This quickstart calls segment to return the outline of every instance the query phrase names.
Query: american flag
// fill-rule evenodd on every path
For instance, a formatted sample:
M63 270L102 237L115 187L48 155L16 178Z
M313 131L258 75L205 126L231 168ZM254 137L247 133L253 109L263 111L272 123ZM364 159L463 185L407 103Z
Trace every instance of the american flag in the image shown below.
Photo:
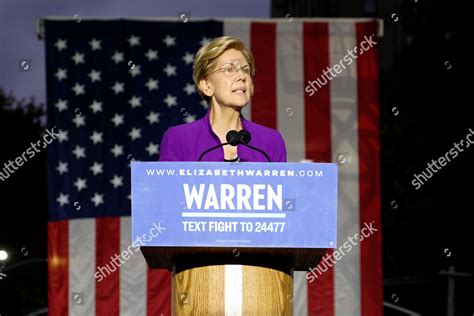
M49 315L171 315L171 279L169 271L148 269L141 254L137 253L100 282L94 274L132 244L130 224L130 160L155 161L159 159L159 147L163 134L169 127L201 118L207 110L192 81L192 67L195 53L201 45L218 36L231 35L241 39L253 53L256 61L255 96L242 113L254 122L279 130L285 139L289 161L313 160L319 162L338 161L341 165L339 173L338 235L340 243L359 232L365 223L374 222L379 232L360 243L314 282L308 282L304 272L295 272L293 306L295 315L382 315L382 283L380 215L378 73L375 46L356 56L337 74L310 94L305 90L310 82L320 79L327 68L341 63L348 51L370 36L377 35L377 21L361 19L295 19L265 20L231 19L191 21L149 20L89 20L75 21L49 18L44 21L47 65L48 126L60 135L48 148L48 182L49 204L48 241L48 309Z

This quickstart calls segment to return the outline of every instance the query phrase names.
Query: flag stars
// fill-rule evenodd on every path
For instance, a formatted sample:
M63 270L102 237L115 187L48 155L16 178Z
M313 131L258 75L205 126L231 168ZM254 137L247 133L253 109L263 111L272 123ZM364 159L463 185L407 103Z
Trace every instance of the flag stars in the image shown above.
M194 55L188 52L186 52L184 56L182 58L183 61L188 65L193 63L194 61Z
M121 115L116 113L112 119L110 120L114 123L115 127L117 127L122 124L124 124L124 115Z
M93 172L94 176L99 175L97 174L103 173L103 164L98 163L94 161L93 165L92 166L91 165L89 169Z
M148 82L146 84L147 88L148 86L149 91L156 90L158 89L158 80L157 80L150 78L149 78Z
M93 131L93 133L90 137L90 138L94 144L96 144L102 142L103 142L103 133L97 132L98 131Z
M117 64L124 61L124 57L122 52L119 52L115 51L113 56L110 58Z
M176 66L173 66L169 64L168 64L165 66L167 67L162 70L166 73L167 77L174 76L176 76L177 75L176 70Z
M149 49L145 55L149 61L155 60L158 59L158 52L157 50L153 50Z
M85 152L85 148L77 145L76 146L72 152L76 157L76 159L85 158L86 156Z
M66 162L59 161L59 164L56 169L59 173L61 176L64 172L65 173L69 171L68 168L68 163Z
M161 114L151 111L150 112L146 118L149 122L150 125L154 123L159 123L159 115Z
M70 58L74 61L75 65L77 65L83 63L84 63L84 54L78 53L80 52L75 52L75 54Z
M114 187L114 188L118 188L119 186L123 186L123 177L117 176L119 175L114 175L113 179L110 180L110 181Z
M154 144L150 142L146 148L146 151L150 154L148 155L152 156L156 154L158 154L159 150L158 149L158 145L156 144Z
M114 89L115 94L118 94L124 91L124 84L119 82L115 82L115 83L111 88L113 91Z
M201 100L200 103L204 109L208 109L209 108L209 104L204 100Z
M85 86L76 82L72 89L75 92L76 96L80 95L85 94Z
M67 40L63 39L58 39L54 45L55 45L59 52L60 51L61 51L67 48Z
M115 144L113 148L111 150L112 154L113 153L115 158L123 154L123 146L116 144Z
M101 81L101 72L99 71L94 70L96 69L92 69L90 73L88 75L90 79L92 82Z
M61 207L67 204L69 204L69 195L67 194L59 193L61 194L57 197L56 201L60 204Z
M186 95L191 95L191 94L196 92L195 86L193 84L187 83L184 89L183 87L183 90L188 94Z
M129 74L130 73L132 77L134 77L140 74L141 74L140 65L134 65L134 67L129 70Z
M140 45L140 37L132 35L131 36L128 40L127 40L131 47Z
M167 105L168 109L169 108L173 106L175 106L177 105L177 101L175 100L178 98L169 94L166 95L168 96L164 99L163 100Z
M131 106L133 108L142 106L141 105L141 98L136 96L132 96L132 97L128 102Z
M133 141L137 139L141 138L141 129L136 128L134 127L129 133L129 135Z
M55 105L56 108L58 108L58 111L61 112L68 109L67 102L68 104L67 100L65 100L59 99Z
M102 102L98 102L97 100L93 100L93 102L89 107L93 112L95 115L97 112L101 112L103 110L102 107Z
M98 50L102 49L101 48L101 41L94 38L89 42L89 43L91 47L91 48L93 51Z
M58 68L58 70L55 74L55 77L59 80L57 81L62 81L63 79L67 79L67 69Z
M75 185L76 187L79 192L83 189L86 189L87 187L87 182L86 184L87 180L86 179L78 178L77 179L74 183L74 187Z
M73 121L76 126L76 127L85 126L85 117L81 115L77 114L76 115L72 121Z
M203 37L201 41L200 42L200 46L203 46L207 44L212 40L206 37Z
M195 121L196 117L193 115L187 115L184 120L186 123L190 123Z
M58 132L58 142L61 143L64 141L68 141L68 131L66 131L59 129Z
M167 47L173 46L176 45L176 41L175 43L176 38L174 37L169 36L171 35L166 35L166 37L163 41Z
M97 208L101 203L102 205L104 202L103 198L103 194L101 194L95 193L93 197L92 196L91 200Z

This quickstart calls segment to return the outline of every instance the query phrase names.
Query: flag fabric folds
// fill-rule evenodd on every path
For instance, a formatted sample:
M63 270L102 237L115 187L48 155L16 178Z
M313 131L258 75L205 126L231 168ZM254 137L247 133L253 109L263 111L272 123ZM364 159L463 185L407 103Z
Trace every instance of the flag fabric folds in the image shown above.
M154 161L159 159L159 145L165 131L172 126L193 121L203 116L208 108L197 92L192 79L194 55L201 45L218 36L231 35L240 38L254 54L256 64L255 91L252 101L243 111L245 117L257 123L279 130L285 139L289 161L339 162L338 245L319 266L305 272L294 272L294 315L382 315L382 292L378 78L377 53L377 21L365 19L312 19L270 20L228 19L175 22L167 20L82 20L80 24L73 20L46 19L44 24L47 68L48 127L58 134L57 141L48 146L48 311L50 315L171 315L171 277L169 271L148 269L140 252L127 252L133 240L130 227L130 160Z

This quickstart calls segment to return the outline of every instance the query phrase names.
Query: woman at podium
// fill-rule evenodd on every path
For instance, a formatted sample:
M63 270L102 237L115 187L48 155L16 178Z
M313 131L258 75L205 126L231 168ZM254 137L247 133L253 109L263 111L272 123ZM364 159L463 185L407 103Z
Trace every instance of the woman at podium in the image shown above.
M259 162L286 162L286 147L281 134L275 130L246 120L242 114L242 109L247 106L254 92L253 77L255 73L255 66L252 54L239 39L228 36L215 39L200 48L196 54L193 69L193 79L200 94L209 105L209 109L204 117L194 122L180 125L169 128L163 138L160 150L160 161L205 161L222 162L226 161ZM209 248L203 252L190 247L185 249L186 253L174 258L172 273L173 290L172 297L174 315L291 315L292 308L291 301L287 299L292 294L292 272L289 259L262 254L258 251L240 254L239 250L225 247ZM216 229L215 234L221 234L226 227L220 227L216 221L209 221L209 229Z
M239 39L229 36L224 36L216 38L199 49L195 57L193 69L193 79L199 93L209 105L209 109L204 117L194 122L180 125L169 128L163 138L160 148L160 161L221 161L286 162L286 149L284 141L280 133L276 130L252 122L244 118L241 112L244 107L248 105L254 91L253 77L255 73L255 66L252 54ZM246 131L248 146L240 144L234 146L230 145L218 146L229 141L229 137L236 136L228 131Z

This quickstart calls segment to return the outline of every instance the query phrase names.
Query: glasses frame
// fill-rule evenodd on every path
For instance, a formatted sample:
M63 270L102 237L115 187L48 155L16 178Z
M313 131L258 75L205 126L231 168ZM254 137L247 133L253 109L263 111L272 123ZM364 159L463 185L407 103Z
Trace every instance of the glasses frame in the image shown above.
M251 68L249 65L245 65L243 68L238 62L230 62L228 63L227 63L220 68L211 72L207 75L211 75L218 72L222 72L225 76L227 76L231 77L236 75L237 74L240 69L245 76L254 77L255 75L255 71L251 72ZM237 70L236 71L235 74L226 74L225 71L229 68L229 64L230 65ZM248 74L243 70L246 68L248 68L249 72Z

